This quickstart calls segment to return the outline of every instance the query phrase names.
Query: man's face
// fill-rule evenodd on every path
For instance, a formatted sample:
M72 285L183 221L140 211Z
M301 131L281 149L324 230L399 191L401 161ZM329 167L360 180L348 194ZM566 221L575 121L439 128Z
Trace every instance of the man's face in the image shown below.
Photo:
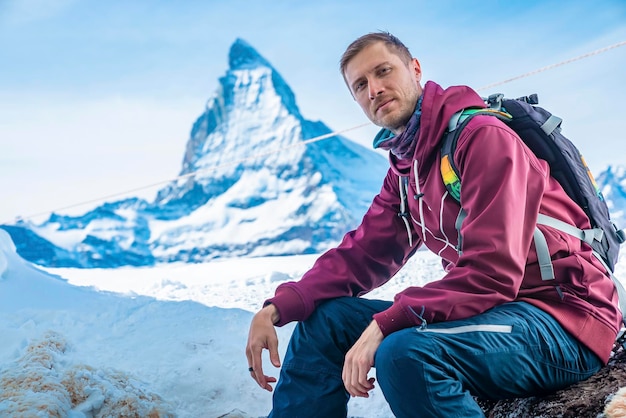
M369 119L375 124L388 129L397 135L404 130L414 110L418 99L422 91L420 83L421 77L420 63L414 58L407 66L398 55L391 52L383 42L377 42L361 50L346 66L344 75L348 86L353 96Z

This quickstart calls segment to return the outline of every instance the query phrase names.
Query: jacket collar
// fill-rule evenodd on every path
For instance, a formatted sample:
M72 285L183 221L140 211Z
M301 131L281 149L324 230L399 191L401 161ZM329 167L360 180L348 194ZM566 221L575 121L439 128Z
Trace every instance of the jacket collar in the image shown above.
M392 152L389 156L391 168L396 174L406 176L413 165L413 161L417 160L416 168L420 171L418 178L425 179L433 164L438 164L438 159L440 143L447 128L450 118L458 111L468 107L485 107L484 101L477 93L467 86L453 86L446 89L429 80L425 85L423 90L419 128L413 133L414 139L414 150L412 158L406 159L397 158Z

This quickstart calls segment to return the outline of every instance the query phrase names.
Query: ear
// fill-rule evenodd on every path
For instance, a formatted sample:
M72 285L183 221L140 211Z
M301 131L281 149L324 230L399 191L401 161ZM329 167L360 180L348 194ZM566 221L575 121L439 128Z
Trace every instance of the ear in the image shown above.
M411 62L411 68L414 74L415 78L418 83L418 85L421 81L422 76L421 67L419 61L415 58L413 58Z

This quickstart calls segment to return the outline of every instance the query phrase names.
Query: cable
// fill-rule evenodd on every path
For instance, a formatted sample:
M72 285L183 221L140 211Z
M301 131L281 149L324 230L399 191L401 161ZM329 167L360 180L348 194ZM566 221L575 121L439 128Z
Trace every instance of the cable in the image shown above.
M333 132L302 141L285 148L272 149L272 150L222 164L189 173L165 180L160 181L147 185L85 201L80 202L55 209L24 216L18 216L13 221L3 222L4 225L14 221L28 219L93 203L136 192L179 180L192 177L198 174L217 170L221 168L232 166L246 161L270 155L282 150L300 146L330 138L341 134L347 132L371 125L370 122L342 130ZM616 48L626 45L626 41L622 41L612 45L572 58L553 64L507 79L478 88L476 91L486 90L498 86L561 66L586 58L597 55Z
M557 63L546 66L523 74L518 76L514 77L498 82L484 86L475 90L479 91L485 90L520 79L546 71L567 64L605 52L612 49L620 47L626 45L626 41L623 41L582 55Z
M36 213L30 215L17 217L15 220L22 219L20 220L28 219L85 205L125 195L154 187L179 180L189 178L199 174L218 170L222 168L233 166L243 162L256 159L274 154L277 152L301 146L333 137L354 130L371 125L370 122L342 130L333 132L302 141L286 147L278 148L274 148L268 151L214 166L195 171L157 182L116 193L85 201L80 202L52 210ZM10 222L5 222L2 224L7 224Z

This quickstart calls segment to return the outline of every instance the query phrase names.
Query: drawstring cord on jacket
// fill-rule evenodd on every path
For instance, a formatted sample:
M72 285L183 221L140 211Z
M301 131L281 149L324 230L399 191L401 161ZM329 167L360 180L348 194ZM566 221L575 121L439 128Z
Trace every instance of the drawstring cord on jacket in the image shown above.
M409 187L409 177L399 176L400 204L400 211L397 215L403 219L408 236L409 246L412 247L413 243L411 228L410 226L407 199ZM426 230L423 218L423 198L424 194L420 190L418 173L417 170L418 164L417 160L414 160L414 169L416 180L416 194L414 195L414 199L418 200L418 204L420 221L418 224L420 225L422 233L422 238L423 242L426 242Z

